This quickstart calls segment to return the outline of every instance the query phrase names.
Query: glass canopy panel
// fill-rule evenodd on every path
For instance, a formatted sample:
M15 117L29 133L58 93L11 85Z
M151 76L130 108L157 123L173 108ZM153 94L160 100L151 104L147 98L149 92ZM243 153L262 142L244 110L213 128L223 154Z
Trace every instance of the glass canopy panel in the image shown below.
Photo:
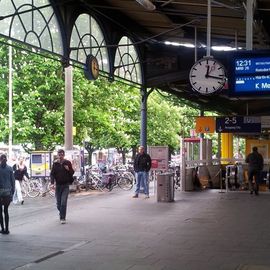
M101 71L109 72L109 63L108 59L109 59L105 41L104 36L98 24L95 19L88 14L81 14L77 19L73 28L71 38L71 42L70 47L72 48L70 58L74 60L84 64L86 60L87 55L93 55L97 58L99 65Z
M135 47L132 43L132 41L127 37L125 36L120 39L119 46L118 46L115 57L115 73L113 73L117 76L136 83L141 84L142 82L141 67L138 55Z
M4 17L0 25L0 34L31 45L36 46L47 51L58 54L63 55L63 47L61 33L56 15L48 0L0 0L0 16Z

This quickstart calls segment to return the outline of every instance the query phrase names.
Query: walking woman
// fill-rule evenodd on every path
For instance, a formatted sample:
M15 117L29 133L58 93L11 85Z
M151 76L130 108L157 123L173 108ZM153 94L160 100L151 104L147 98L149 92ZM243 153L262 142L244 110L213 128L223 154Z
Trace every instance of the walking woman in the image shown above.
M22 182L24 177L28 178L29 180L29 174L28 176L27 168L24 164L24 159L22 158L20 158L18 163L13 166L12 168L14 173L15 183L15 191L13 197L13 203L16 204L19 202L21 204L25 203L24 202L22 194Z
M22 158L20 158L18 163L16 164L14 164L13 169L15 181L15 192L13 198L14 205L15 204L19 203L18 202L23 205L24 203L24 201L22 193L22 182L24 178L25 177L29 179L29 174L28 176L27 168L24 163L24 159Z
M15 181L12 168L5 163L7 163L7 159L6 155L2 154L0 157L0 205L1 209L0 216L0 223L1 229L0 233L5 234L9 234L9 216L8 209L14 193L15 185ZM4 220L3 217L3 211L4 213Z

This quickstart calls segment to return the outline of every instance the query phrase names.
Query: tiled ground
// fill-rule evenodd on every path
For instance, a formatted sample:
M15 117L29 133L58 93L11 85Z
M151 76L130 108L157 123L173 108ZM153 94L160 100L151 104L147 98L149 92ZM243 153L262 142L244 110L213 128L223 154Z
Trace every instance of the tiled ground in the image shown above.
M11 235L0 235L0 270L13 270L18 269L41 270L53 269L60 270L106 270L177 270L263 270L270 269L270 193L266 192L256 196L244 191L239 192L219 193L219 190L207 190L199 192L184 192L176 191L174 203L165 203L157 202L152 190L151 199L138 198L133 200L131 191L114 190L110 193L91 193L72 194L69 199L67 224L63 225L58 222L54 198L27 199L24 206L16 205L10 207Z

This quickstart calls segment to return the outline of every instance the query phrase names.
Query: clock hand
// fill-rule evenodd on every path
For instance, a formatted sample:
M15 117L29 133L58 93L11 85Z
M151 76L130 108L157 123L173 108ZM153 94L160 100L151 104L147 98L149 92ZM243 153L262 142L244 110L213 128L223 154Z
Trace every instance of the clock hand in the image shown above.
M207 78L219 79L219 80L223 78L221 77L220 77L209 75L208 74L204 76Z
M207 65L207 70L205 76L206 79L209 75L209 65Z

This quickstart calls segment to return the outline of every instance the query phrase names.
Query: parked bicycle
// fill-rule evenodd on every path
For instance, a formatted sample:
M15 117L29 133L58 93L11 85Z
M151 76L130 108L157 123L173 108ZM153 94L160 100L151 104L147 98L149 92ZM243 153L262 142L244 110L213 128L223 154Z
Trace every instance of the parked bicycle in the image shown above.
M107 173L104 173L102 176L101 183L101 187L103 190L106 189L110 192L113 188L117 186L124 190L128 190L132 189L133 185L133 181L130 178L121 176L121 175L115 172L111 172Z
M51 197L55 196L55 191L54 187L50 184L50 180L45 178L31 178L28 183L28 186L27 195L32 198L36 197L40 195L45 195L48 193Z

